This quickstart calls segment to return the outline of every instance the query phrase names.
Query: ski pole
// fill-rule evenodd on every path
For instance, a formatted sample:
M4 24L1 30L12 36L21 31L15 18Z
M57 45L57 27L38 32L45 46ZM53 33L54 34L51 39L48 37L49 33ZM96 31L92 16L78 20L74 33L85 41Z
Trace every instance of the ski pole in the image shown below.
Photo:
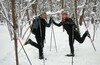
M31 34L31 31L27 38L24 44L23 43L23 47L29 38ZM18 53L20 53L22 49L22 46L21 48Z
M57 48L55 36L53 27L53 23L52 25L51 32L51 37L50 46L50 50L51 52L52 42L52 35L54 38L54 40L56 52L57 52Z
M72 27L72 41L74 44L74 24ZM74 61L73 60L73 55L72 57L72 65L73 65Z
M51 35L50 46L50 50L51 52L52 42L52 28L51 31Z
M21 42L20 39L18 39L20 43L25 54L30 64L31 65L32 65L32 64L24 48L24 47Z
M96 49L94 45L93 40L92 41L91 37L90 35L90 40L95 51L96 51ZM87 30L88 30L88 29L86 25L85 20L84 22L85 26Z
M42 42L43 44L42 39L42 35L41 24L39 20L40 32L41 40L40 44L41 42L41 49L43 45ZM43 60L43 64L45 65L45 61L44 52L44 48L43 51L43 58L44 56Z
M72 65L73 65L74 61L73 60L73 55L72 57Z
M30 27L31 26L29 26L24 33L22 37L22 39L23 39L26 33Z
M57 45L56 45L56 39L55 38L54 30L52 25L52 32L53 32L53 36L54 36L55 48L57 53ZM53 24L52 24L53 25Z

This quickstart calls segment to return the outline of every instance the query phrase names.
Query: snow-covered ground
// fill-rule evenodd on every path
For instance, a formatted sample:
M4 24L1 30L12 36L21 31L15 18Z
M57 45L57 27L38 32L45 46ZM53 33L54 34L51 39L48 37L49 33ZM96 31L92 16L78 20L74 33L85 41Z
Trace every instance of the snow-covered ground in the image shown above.
M65 33L67 32L63 32L62 27L58 27L54 26L55 35L57 44L57 53L55 47L54 38L52 41L52 49L50 52L50 42L51 32L51 28L47 28L46 35L46 42L44 50L44 54L45 56L48 60L45 61L46 65L71 65L72 59L71 57L66 57L65 55L69 53L68 37L69 36ZM89 38L87 37L83 44L79 44L76 40L74 45L75 47L75 56L73 60L74 60L74 64L72 65L100 65L100 34L99 36L100 32L100 28L99 28L96 33L96 35L95 39L94 44L97 50L96 53L94 50L91 43ZM15 65L15 58L14 49L14 45L13 41L11 41L9 34L9 33L6 26L4 25L0 25L0 65ZM43 65L43 60L39 60L38 57L38 50L30 45L28 45L24 46L24 47L32 63L32 65ZM19 64L22 65L30 65L23 51L23 49L19 54ZM83 34L86 30L84 26L82 26L81 29L81 34ZM92 25L91 27L90 25L89 30L91 33L91 35L93 35L92 30ZM34 36L32 33L30 37L33 40L35 40ZM29 33L27 33L27 34L24 39L25 40L21 40L24 44L26 37L27 37ZM21 48L20 44L18 43L19 50Z

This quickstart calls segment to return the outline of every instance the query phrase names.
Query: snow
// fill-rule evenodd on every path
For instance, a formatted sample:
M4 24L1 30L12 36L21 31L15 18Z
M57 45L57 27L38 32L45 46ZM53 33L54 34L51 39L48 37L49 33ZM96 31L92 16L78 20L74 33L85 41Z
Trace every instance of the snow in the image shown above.
M86 0L84 0L83 4L76 7L79 8L83 8L85 6Z
M30 2L32 0L27 0L25 1Z
M0 2L1 4L1 6L4 12L4 13L3 15L2 11L0 11L1 15L2 13L4 18L6 18L9 22L9 19L7 15L7 12L2 2Z
M13 61L14 57L13 54L14 56L14 51L13 42L11 40L6 26L2 25L0 25L0 37L1 35L0 40L0 65L9 65L7 64L11 65L9 64L13 65L15 63L15 61ZM12 63L13 63L13 64L12 64Z
M61 0L56 0L59 2Z
M30 3L20 11L23 12L21 19L22 20L23 20L26 10L33 4L37 1L35 0L31 3Z
M62 9L56 12L47 11L47 13L46 11L47 15L54 15L58 13L62 13L60 12L64 11L64 9Z
M45 61L46 65L68 65L72 65L71 63L73 58L64 56L70 52L69 50L68 39L68 34L67 36L66 32L63 32L62 27L58 27L54 26L54 30L57 44L57 53L55 47L54 38L52 41L52 49L50 52L50 42L51 32L51 28L47 28L46 31L46 42L44 50L44 54L45 56L48 60ZM100 37L99 32L100 34L100 27L97 31L94 43L95 46L97 50L96 53L93 48L89 38L87 37L83 44L79 44L76 40L74 45L75 47L75 52L74 63L73 65L96 65L100 65L100 54L99 49L100 51L100 46L99 41L100 43ZM9 33L6 26L4 25L0 25L0 37L1 35L0 40L0 65L15 65L15 58L14 49L14 45L13 41L10 40L10 38ZM43 65L43 60L39 60L38 57L38 50L30 45L28 45L24 46L24 47L33 65ZM23 49L19 54L19 64L22 65L30 65L23 51ZM80 29L81 31L81 36L86 30L84 26L79 27L82 29ZM21 42L24 43L29 33L29 32L28 30L27 34L23 40L20 37ZM93 29L92 25L90 25L89 30L91 33L91 37L93 34ZM35 40L35 39L33 34L31 34L30 38L33 40ZM19 43L18 44L18 49L22 48L21 47Z
M84 7L84 3L83 5L77 6L77 8L83 8Z
M91 13L91 15L95 15L95 12L91 11L90 15Z

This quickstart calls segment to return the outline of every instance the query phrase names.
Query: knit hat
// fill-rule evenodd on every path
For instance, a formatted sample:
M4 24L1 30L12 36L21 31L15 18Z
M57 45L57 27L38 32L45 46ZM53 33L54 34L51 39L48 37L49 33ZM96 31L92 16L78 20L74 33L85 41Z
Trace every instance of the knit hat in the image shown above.
M68 17L68 15L66 11L63 11L62 14L62 22L66 21L65 20L63 17L65 14L66 16L66 20Z
M65 10L64 12L63 10L62 15L64 15L68 16L67 12Z

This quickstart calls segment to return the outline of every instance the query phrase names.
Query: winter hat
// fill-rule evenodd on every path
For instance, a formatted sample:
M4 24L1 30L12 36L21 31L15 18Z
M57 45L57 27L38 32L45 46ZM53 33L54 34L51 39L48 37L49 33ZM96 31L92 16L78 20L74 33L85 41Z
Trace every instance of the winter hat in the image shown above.
M63 11L62 14L62 22L64 22L68 17L67 11ZM66 19L63 18L63 15L66 15Z
M64 15L68 16L67 12L65 10L64 12L63 10L62 15Z
M68 14L64 12L63 14L62 12L62 15L66 15Z

